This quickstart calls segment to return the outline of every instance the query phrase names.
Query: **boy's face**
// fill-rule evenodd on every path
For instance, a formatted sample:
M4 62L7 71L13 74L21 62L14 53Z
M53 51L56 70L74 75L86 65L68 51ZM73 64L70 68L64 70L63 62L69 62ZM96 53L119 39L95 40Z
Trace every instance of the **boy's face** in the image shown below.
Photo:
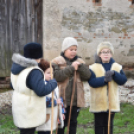
M49 67L48 69L46 69L44 73L45 77L45 80L48 81L51 79L51 72Z
M64 54L68 59L72 59L76 56L77 52L77 46L74 45L70 47L66 50L65 50Z
M110 50L111 49L103 49L103 51L102 49L99 55L99 56L101 59L103 63L109 63L111 56L112 58L112 54Z

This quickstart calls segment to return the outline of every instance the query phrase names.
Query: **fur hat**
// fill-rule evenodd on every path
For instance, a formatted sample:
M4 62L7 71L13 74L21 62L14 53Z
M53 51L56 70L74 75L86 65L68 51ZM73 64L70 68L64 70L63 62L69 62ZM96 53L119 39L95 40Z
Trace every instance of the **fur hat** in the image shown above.
M101 50L106 48L111 50L112 54L114 54L114 49L113 45L109 42L104 42L100 43L97 47L97 55L99 55L101 51Z
M29 43L24 46L24 57L34 59L38 59L42 57L43 57L43 52L41 44L33 42Z
M78 46L77 40L75 38L71 37L67 37L63 40L62 47L62 52L63 52L70 47L74 45L77 46Z

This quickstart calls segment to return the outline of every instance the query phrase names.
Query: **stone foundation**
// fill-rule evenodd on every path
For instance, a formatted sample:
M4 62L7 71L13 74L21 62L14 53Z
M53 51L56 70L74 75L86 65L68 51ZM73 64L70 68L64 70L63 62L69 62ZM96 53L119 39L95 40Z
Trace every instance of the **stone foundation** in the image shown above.
M10 77L2 77L4 78L0 78L0 89L6 89L11 88L10 83Z

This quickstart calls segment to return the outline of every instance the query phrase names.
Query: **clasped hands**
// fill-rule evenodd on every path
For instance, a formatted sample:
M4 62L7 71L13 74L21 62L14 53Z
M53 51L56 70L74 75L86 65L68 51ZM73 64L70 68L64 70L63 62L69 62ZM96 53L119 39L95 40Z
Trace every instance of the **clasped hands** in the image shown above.
M76 61L72 63L72 66L76 69L74 70L78 70L78 66L81 64L77 61Z
M115 74L114 70L110 70L106 72L105 75L104 81L107 82L108 82L112 81L113 77L114 73Z

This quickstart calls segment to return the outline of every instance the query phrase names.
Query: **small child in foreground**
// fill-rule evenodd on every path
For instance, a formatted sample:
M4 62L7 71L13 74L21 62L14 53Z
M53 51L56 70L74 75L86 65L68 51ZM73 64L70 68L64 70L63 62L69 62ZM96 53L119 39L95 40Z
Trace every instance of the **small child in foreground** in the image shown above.
M59 97L59 91L58 86L54 91L54 111L53 120L54 118L53 123L53 129L54 131L57 127L57 121L58 123L58 127L62 128L64 126L63 121L65 117L64 115L65 111L63 101L63 99ZM36 129L38 132L38 134L50 134L51 128L51 105L52 93L50 93L50 94L46 96L46 108L47 106L46 113L47 113L46 122L42 125L36 128ZM50 63L47 61L43 59L41 59L41 61L39 65L40 68L44 71L45 79L45 83L46 85L48 81L51 80L51 76ZM58 115L58 119L57 117Z

